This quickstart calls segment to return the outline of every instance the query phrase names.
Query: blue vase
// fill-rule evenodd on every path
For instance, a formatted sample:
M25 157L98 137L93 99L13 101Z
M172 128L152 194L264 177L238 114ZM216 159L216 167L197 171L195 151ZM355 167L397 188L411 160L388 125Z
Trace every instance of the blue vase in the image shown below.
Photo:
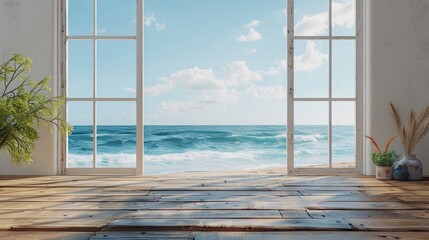
M398 165L394 170L392 174L393 179L401 181L407 181L409 177L409 173L406 167L401 166L403 165Z
M405 155L398 163L398 165L403 165L401 166L406 167L409 173L409 177L408 180L422 180L423 178L423 169L421 161L417 159L415 155Z

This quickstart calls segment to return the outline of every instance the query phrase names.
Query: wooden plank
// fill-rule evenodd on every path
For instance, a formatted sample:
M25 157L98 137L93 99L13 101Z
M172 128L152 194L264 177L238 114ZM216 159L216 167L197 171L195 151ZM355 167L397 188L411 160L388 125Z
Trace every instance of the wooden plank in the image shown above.
M300 190L298 191L301 195L306 196L346 196L350 195L363 196L368 196L359 191L328 191L310 190Z
M399 195L415 195L409 191L401 189L395 187L387 188L374 188L362 187L362 192L367 195L385 195L383 196L390 195L394 195L392 196Z
M44 218L57 219L111 219L123 217L127 217L129 213L130 215L136 211L116 210L78 210L74 209L68 210L49 210L45 209L33 210L34 209L27 210L23 210L0 210L0 219L15 219L22 218L26 219L30 217L36 217L40 219Z
M140 187L108 188L101 188L96 187L92 188L88 187L85 188L69 187L12 187L10 188L1 188L0 191L1 196L10 195L43 195L43 196L56 194L54 195L115 195L124 194L128 195L135 194L141 196L147 195L150 192L144 188Z
M355 232L346 231L348 232L330 231L325 231L321 232L315 231L308 232L310 231L303 232L295 231L293 232L265 232L261 233L247 232L241 232L237 233L233 232L220 232L200 233L196 233L195 240L219 240L217 239L230 240L257 240L261 239L278 240L307 240L311 239L324 240L340 239L355 240L369 239L374 240L399 239L404 240L425 240L429 239L429 232Z
M188 230L197 231L201 230L220 231L237 231L250 230L254 231L287 230L321 230L325 229L334 230L351 230L352 228L346 221L342 220L320 219L279 219L281 220L273 219L183 219L179 221L172 219L117 219L110 223L106 228L106 230L138 230L143 231L154 230L152 231L169 229L170 231L181 230L185 231Z
M89 232L100 231L102 227L106 226L110 221L109 219L54 219L46 218L42 219L38 218L28 218L26 219L0 219L0 230L30 231L38 230L39 231L76 231Z
M352 224L354 228L361 230L368 231L429 231L429 219L345 219Z
M353 186L351 187L340 187L342 186L337 187L323 186L325 187L319 186L291 186L269 187L268 185L268 189L272 191L358 191L365 190L360 187Z
M408 211L409 214L414 216L418 218L429 218L429 210L419 210L417 211Z
M377 210L381 209L388 210L397 210L420 209L425 209L420 206L412 205L408 205L403 203L395 202L321 202L319 203L312 203L317 206L308 206L309 209L316 210L332 209L343 210Z
M51 232L29 231L25 232L11 231L0 231L0 239L5 240L46 240L48 239L53 240L61 239L62 240L86 240L90 238L96 234L93 232Z
M244 211L240 210L177 210L144 210L142 211L133 211L128 213L125 218L143 218L156 219L154 218L163 219L280 219L283 217L278 210L248 210ZM303 211L298 211L288 212L284 211L288 218L311 218Z
M429 196L425 195L406 195L404 196L396 196L396 198L402 201L411 202L420 202L429 203Z
M312 218L321 219L336 219L343 218L341 219L350 218L354 218L369 219L373 218L378 219L392 218L392 219L396 218L407 219L414 218L416 217L410 213L415 212L419 212L422 210L308 210L307 212Z
M168 191L153 189L149 194L149 195L172 196L228 196L298 196L303 195L296 191L269 191L268 189L264 190L252 191L224 191L220 190L216 191L208 191L204 190L198 191Z
M128 240L137 239L141 240L156 239L164 239L187 240L191 240L195 239L195 234L190 232L137 232L121 231L119 232L99 232L94 236L89 239L92 240L110 240L108 239L117 240Z
M64 209L68 210L75 209L83 209L88 210L92 209L117 210L168 210L198 210L200 209L237 210L304 210L308 209L317 210L341 209L346 210L373 210L384 209L388 210L427 209L427 205L409 205L397 202L303 202L275 202L253 201L241 201L237 202L73 202L0 202L0 209Z
M125 195L65 195L51 195L47 196L41 195L2 195L0 197L0 201L5 202L5 201L20 202L30 202L28 201L35 202L139 202L158 201L160 196L153 195L149 196L145 195L141 196L129 195L131 196Z
M330 201L341 202L360 201L364 202L377 201L387 201L392 200L392 198L381 196L350 195L330 196L280 196L270 195L264 196L261 194L256 196L231 196L227 195L205 196L179 196L175 195L169 196L163 196L158 200L163 202L166 201L196 202L228 202L251 201L281 202L289 202L287 203L296 202L319 202Z

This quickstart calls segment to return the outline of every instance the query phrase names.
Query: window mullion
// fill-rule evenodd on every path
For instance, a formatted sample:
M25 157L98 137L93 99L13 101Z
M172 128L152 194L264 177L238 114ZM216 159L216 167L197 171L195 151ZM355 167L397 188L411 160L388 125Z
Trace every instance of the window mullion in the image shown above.
M332 168L332 0L329 0L329 10L328 8L329 18L328 22L329 26L329 100L329 127L328 131L329 147L329 168Z
M287 45L288 43L287 56L288 60L287 61L288 65L287 72L287 87L288 91L287 98L287 157L287 166L289 174L293 173L294 169L294 0L288 0L287 13Z
M144 137L143 130L144 128L143 117L143 57L143 5L142 0L136 0L137 11L136 15L137 19L136 28L136 46L137 54L136 52L137 60L137 65L136 69L137 71L136 96L136 117L137 115L136 124L137 124L136 129L136 175L142 175L143 173L144 161L143 163L144 149Z
M93 136L93 162L92 167L96 169L97 149L97 103L95 99L97 96L97 41L94 37L93 42L93 102ZM97 32L97 0L93 0L93 35L96 36Z

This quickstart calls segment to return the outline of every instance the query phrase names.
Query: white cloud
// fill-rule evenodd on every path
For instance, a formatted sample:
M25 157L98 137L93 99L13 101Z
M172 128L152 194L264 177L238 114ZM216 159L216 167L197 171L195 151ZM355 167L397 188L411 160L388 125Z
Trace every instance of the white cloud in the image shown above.
M250 23L245 25L245 28L252 28L257 27L260 23L260 21L258 20L254 20Z
M143 24L144 22L144 25L149 27L154 25L157 30L161 31L166 29L166 25L167 24L158 22L158 20L153 16L147 16L149 17L144 17Z
M188 91L209 92L215 92L224 91L230 86L242 86L251 84L252 82L261 80L261 76L260 74L249 69L249 68L244 61L234 61L226 67L224 78L217 77L212 68L202 69L198 67L195 67L178 71L168 76L160 78L161 83L151 86L145 88L145 93L152 96L157 96L167 92L174 88L183 88Z
M278 75L282 72L285 72L287 69L287 62L284 58L283 60L276 62L277 66L268 68L268 69L262 72L265 75L270 75L275 76L273 75Z
M147 87L145 87L145 93L151 96L157 96L169 91L170 90L174 87L173 82L167 79L164 83L160 83L153 86Z
M164 23L156 23L156 29L161 31L166 29L166 24Z
M279 69L282 71L286 71L288 67L287 60L283 59L279 62Z
M248 86L254 82L261 80L261 75L249 69L244 61L234 61L227 66L222 78L217 76L211 68L203 69L196 67L181 70L169 75L168 77L163 77L159 79L160 83L145 88L145 93L152 96L156 96L167 92L176 88L181 88L186 90L191 93L186 101L181 100L163 101L157 108L158 112L161 113L188 111L207 108L215 104L225 104L226 108L231 103L237 102L241 94L240 90L234 89L245 86Z
M97 29L97 31L98 34L103 34L107 32L107 29L105 28L101 28Z
M169 101L164 101L158 106L157 111L160 113L169 113L189 111L208 108L213 105L221 103L226 104L226 105L234 102L238 101L239 96L241 93L234 89L229 90L223 89L225 90L220 91L215 94L207 94L200 96L194 98L194 99L187 101L179 101L175 100Z
M255 54L257 51L255 48L250 50L250 54Z
M270 67L270 68L264 71L263 72L264 75L268 75L272 76L279 75L281 72L278 68L274 67Z
M195 91L199 91L216 90L220 89L224 87L223 81L217 78L211 68L205 69L201 69L197 67L193 67L188 69L182 70L172 74L167 78L178 86L182 86L188 90Z
M249 31L247 35L239 35L241 36L237 37L237 41L241 42L245 42L256 41L261 39L261 34L258 32L253 28L249 28L248 32Z
M307 41L307 42L304 55L296 56L294 59L294 67L295 71L300 72L310 72L322 66L323 63L328 60L328 55L319 51L316 47L316 43L313 41Z
M217 79L212 69L211 68L205 69L201 69L197 67L181 70L174 73L167 77L159 78L164 83L159 83L153 86L146 87L145 91L148 95L155 96L165 93L176 87L181 87L187 90L192 91L207 91L218 90L224 88L224 84L222 80Z
M260 21L258 20L254 20L248 24L247 23L244 27L249 30L247 35L241 35L237 37L237 41L241 42L245 42L256 41L261 39L261 34L255 29L260 23Z
M309 16L305 16L295 25L294 29L295 35L300 36L314 36L327 34L328 26L328 14L327 12L324 12Z
M157 109L158 112L165 112L169 113L176 112L191 111L189 110L201 109L205 107L201 105L198 102L194 101L179 101L173 100L171 101L165 101L161 102Z
M144 25L148 26L152 26L152 24L156 22L156 18L152 16L147 16L149 17L144 17Z
M323 12L313 15L305 16L294 26L295 35L300 36L309 36L326 35L328 31L329 17L327 12ZM354 20L355 14L355 5L353 0L345 0L341 1L332 1L333 27L337 26L350 28L354 26L355 22Z
M261 76L259 73L251 71L248 67L244 61L235 61L233 62L227 66L225 78L225 83L227 86L231 86L248 85L252 82L255 81L259 81L261 80Z
M126 87L122 88L122 90L128 92L132 93L136 93L136 89L131 87Z
M343 1L333 1L332 3L333 25L336 26L345 27L350 28L354 26L355 22L355 6L354 1L350 0L347 0Z
M266 100L281 99L285 99L287 95L286 96L287 92L286 89L279 85L273 86L259 86L253 85L251 86L245 90L246 93L254 98Z

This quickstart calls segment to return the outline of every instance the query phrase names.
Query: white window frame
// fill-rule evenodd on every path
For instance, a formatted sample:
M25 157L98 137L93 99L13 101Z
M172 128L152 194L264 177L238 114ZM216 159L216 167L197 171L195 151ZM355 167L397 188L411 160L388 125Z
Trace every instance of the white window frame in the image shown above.
M61 54L61 70L59 74L61 81L60 91L64 97L67 91L67 44L69 40L93 40L93 96L90 98L66 98L65 110L69 102L80 102L78 101L92 102L93 112L93 120L92 124L93 128L93 165L89 168L73 168L67 167L68 142L66 138L61 141L60 165L59 170L60 174L78 175L82 174L86 175L91 174L128 174L143 175L143 146L144 142L143 129L143 53L143 0L136 0L136 36L97 36L97 0L93 0L93 32L91 36L68 36L67 29L67 0L62 0L59 5L61 16L60 42ZM97 151L97 138L95 137L97 132L97 103L100 102L132 102L136 103L136 168L114 168L96 167ZM97 40L136 40L136 98L100 98L96 97L97 85L97 58ZM67 120L67 111L64 111L64 116Z
M329 0L329 36L294 36L294 0L288 0L287 12L288 20L287 32L288 56L288 68L287 72L288 84L287 125L287 162L288 174L318 174L322 175L335 174L361 174L363 167L363 15L363 0L356 0L356 36L332 36L332 0ZM294 162L294 105L296 101L317 102L329 102L329 128L328 132L329 138L329 164L328 168L309 168L295 167ZM294 93L294 40L329 40L329 96L326 98L295 98ZM355 168L332 168L332 103L338 101L350 101L356 103L356 133L356 160ZM354 98L332 98L332 40L356 40L356 92Z

